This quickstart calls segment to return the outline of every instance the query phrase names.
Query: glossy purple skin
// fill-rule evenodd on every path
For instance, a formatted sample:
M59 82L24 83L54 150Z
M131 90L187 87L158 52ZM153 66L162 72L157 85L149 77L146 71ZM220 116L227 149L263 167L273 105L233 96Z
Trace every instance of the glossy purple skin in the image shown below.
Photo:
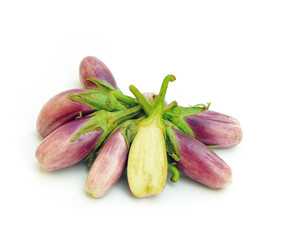
M82 86L95 87L97 87L97 85L91 82L86 80L88 78L95 78L99 80L101 80L107 83L108 83L116 89L117 89L117 85L115 80L111 72L105 64L97 58L92 56L86 56L81 62L79 68L79 75Z
M113 186L118 180L121 176L125 167L127 159L128 152L128 148L124 137L121 132L121 129L117 129L107 140L104 145L101 149L91 168L90 168L86 182L86 191L94 197L97 198L101 197L107 193Z
M194 133L196 138L207 145L211 145L216 146L221 148L225 148L234 146L240 143L242 139L242 130L240 124L237 119L220 113L208 110L206 110L194 115L186 117L185 116L185 120L190 127Z
M177 168L187 176L192 179L210 188L217 189L221 189L232 183L232 172L229 166L213 151L205 145L199 141L189 135L177 130L174 130L175 134L177 138L178 144L181 160L176 163Z
M90 113L94 111L89 107L83 103L82 103L69 99L68 96L71 93L78 93L90 91L86 89L72 89L60 93L49 100L42 108L38 116L36 125L38 133L44 138L48 136L49 134L62 125L76 118L81 113L83 116Z
M66 168L75 164L79 162L87 156L93 149L97 143L102 133L103 132L96 131L85 133L80 136L72 143L71 139L78 131L91 117L87 117L85 118L77 119L69 122L65 124L58 128L45 138L43 142L39 146L36 151L36 156L42 168L48 171L52 171L61 169Z

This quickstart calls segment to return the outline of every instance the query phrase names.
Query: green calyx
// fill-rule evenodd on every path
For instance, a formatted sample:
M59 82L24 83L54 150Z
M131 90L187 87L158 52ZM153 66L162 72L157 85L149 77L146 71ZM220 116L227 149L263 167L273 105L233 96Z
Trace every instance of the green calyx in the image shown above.
M111 131L110 132L110 128L105 130L103 135L106 137L102 138L100 138L97 145L94 149L94 150L83 160L88 162L88 167L91 167L96 158L97 155L103 145L106 141L113 133L119 129L121 130L121 134L122 134L126 142L126 143L128 150L136 134L137 130L138 123L146 117L144 116L141 117L137 119L131 119L127 120Z
M164 107L164 101L169 82L175 81L174 75L167 75L163 81L159 94L153 101L149 102L134 86L129 86L136 99L122 94L120 90L116 90L110 85L96 79L88 79L96 84L99 88L93 88L93 91L76 94L70 94L69 98L76 101L84 103L96 111L88 116L92 116L72 138L71 141L75 141L79 136L87 132L98 131L103 132L97 144L92 152L84 160L88 161L88 165L91 166L105 140L117 129L121 128L121 132L124 137L129 148L139 128L148 124L155 124L162 129L165 137L168 155L175 161L180 161L180 155L178 149L178 143L173 128L182 129L187 129L181 124L180 118L185 122L183 118L189 115L196 114L205 109L205 106L199 105L187 108L179 107L175 101ZM177 168L170 164L169 169ZM143 111L147 116L143 116ZM134 106L130 108L127 107Z
M101 138L105 138L111 131L127 120L137 116L138 115L142 113L142 110L140 106L136 106L136 107L115 112L110 112L103 110L98 111L90 115L90 116L94 116L88 120L81 128L72 138L71 141L75 141L79 136L87 132L98 131L103 131Z
M87 78L86 80L90 81L97 85L97 88L93 87L91 87L85 86L86 89L89 89L102 92L107 92L105 93L112 91L116 91L116 89L111 85L110 84L98 79L94 78Z
M85 92L74 94L69 94L68 97L72 100L80 102L85 104L91 108L92 109L98 111L98 110L117 111L126 109L126 107L118 101L112 93L108 93L96 91L88 91L90 92Z
M104 93L109 93L114 96L115 100L116 99L124 105L126 105L126 107L132 107L138 105L138 102L134 98L124 95L118 88L117 90L112 86L110 84L100 80L92 78L87 78L87 80L92 82L98 86L96 87L89 87L87 86L84 88L89 89L97 92Z
M184 107L178 106L165 113L163 116L164 119L169 121L171 122L182 131L187 134L193 136L191 137L195 137L195 135L192 130L188 125L184 119L185 117L197 114L205 110L208 110L210 103L206 106L205 104L198 104L194 106L190 107Z
M123 110L132 107L139 105L137 99L131 97L123 94L120 90L116 90L109 84L98 79L88 78L87 80L91 81L97 85L97 88L91 87L85 87L88 89L92 90L92 91L75 94L69 94L68 97L72 100L83 103L90 107L92 109L98 111L98 110L117 111ZM165 112L169 111L173 107L177 106L177 102L172 102L171 104L165 107ZM157 99L154 99L153 103L155 103ZM143 95L140 92L139 95ZM148 107L151 107L149 103ZM134 88L134 86L131 87ZM143 108L146 109L148 108Z
M128 150L137 132L137 128L139 123L144 119L145 119L145 116L143 116L137 119L128 120L122 124L120 128L121 128L121 132L125 139L128 148Z
M70 94L69 97L73 100L84 103L97 111L89 115L91 117L71 139L71 141L75 141L80 136L85 133L95 131L101 131L102 135L99 139L97 144L92 152L86 157L85 161L88 161L88 165L91 166L96 156L98 151L104 142L111 133L121 126L123 136L124 136L128 147L129 147L136 134L138 125L146 117L141 117L143 114L143 109L138 103L136 99L123 95L119 90L115 91L110 85L96 79L90 79L100 87L93 91L76 94ZM175 101L166 106L165 111L168 111L178 105ZM135 106L131 108L126 109L126 106L119 102L124 102L125 104ZM166 85L163 89L167 89L168 81ZM164 101L164 95L159 102L163 99ZM137 118L139 119L132 119Z
M167 151L168 153L174 161L180 161L180 155L178 147L178 143L177 139L173 130L173 128L178 129L174 124L166 120L162 120L164 121L165 129L165 134Z
M138 103L136 99L129 96L127 96L123 94L119 91L118 90L116 91L112 91L111 94L119 101L129 106L134 107L132 106L137 106L138 104Z
M88 155L84 161L88 161L88 165L91 166L97 154L98 149L112 132L117 128L123 123L128 120L138 116L143 113L143 112L140 106L137 106L132 108L120 111L114 112L110 112L103 110L98 111L90 115L91 117L81 128L71 139L72 142L76 140L80 136L85 133L95 131L99 131L103 132L92 152Z

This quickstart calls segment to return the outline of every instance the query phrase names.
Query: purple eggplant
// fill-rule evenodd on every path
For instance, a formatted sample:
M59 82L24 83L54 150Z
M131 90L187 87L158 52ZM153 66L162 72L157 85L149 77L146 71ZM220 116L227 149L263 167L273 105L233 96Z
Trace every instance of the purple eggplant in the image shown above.
M83 86L96 88L97 86L96 84L86 79L88 78L92 78L100 80L110 84L110 85L116 89L118 88L115 80L111 72L105 64L97 58L93 56L86 56L81 62L79 68L79 73L80 81L82 85Z
M72 120L80 114L85 115L93 112L94 110L85 104L80 102L74 101L69 98L68 95L74 93L74 94L92 91L85 89L72 89L60 93L49 100L43 107L40 112L38 116L37 123L37 130L40 135L44 138L46 137L57 128L62 125Z
M191 136L184 133L178 130L174 129L174 131L177 141L180 160L175 162L178 169L190 178L210 188L217 189L221 189L232 183L232 172L229 166L212 150L207 146L201 142Z
M78 119L74 120L67 123L58 128L46 137L36 150L36 156L42 168L48 171L52 171L65 168L73 165L79 162L83 159L93 150L102 134L102 131L93 131L85 133L79 136L75 141L71 141L72 138L80 129L91 117L85 117Z
M128 153L128 149L125 138L122 134L121 127L114 132L109 137L100 151L98 155L90 169L86 181L86 190L92 197L97 198L101 197L107 193L113 186L118 180L122 174L125 167Z
M194 137L207 145L209 145L212 147L222 148L226 148L234 146L240 143L242 139L242 130L239 122L234 118L214 111L208 110L209 104L207 106L203 104L199 104L192 107L184 107L178 106L172 109L168 112L164 114L163 118L173 123L178 128L185 133Z
M196 138L207 145L210 145L222 148L232 147L240 143L242 139L242 130L239 121L233 117L209 110L205 110L193 115L183 118L192 130Z

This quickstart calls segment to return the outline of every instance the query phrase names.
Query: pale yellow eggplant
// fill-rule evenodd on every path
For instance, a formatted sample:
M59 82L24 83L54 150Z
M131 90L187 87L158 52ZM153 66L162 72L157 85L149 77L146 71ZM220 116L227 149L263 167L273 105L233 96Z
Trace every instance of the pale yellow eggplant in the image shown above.
M170 81L174 81L175 77L169 74L164 80L159 94L153 107L151 107L149 102L145 98L134 86L130 86L130 89L133 93L144 110L148 117L139 123L136 135L132 143L129 154L127 172L128 181L131 192L137 197L147 197L155 195L163 191L167 178L168 165L164 132L165 131L165 127L162 121L162 117L164 108L164 99L167 88Z

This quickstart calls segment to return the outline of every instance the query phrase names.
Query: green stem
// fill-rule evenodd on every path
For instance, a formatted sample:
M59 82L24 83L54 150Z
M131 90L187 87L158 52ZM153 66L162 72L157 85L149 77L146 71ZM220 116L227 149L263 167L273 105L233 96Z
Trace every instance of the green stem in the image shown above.
M152 107L149 102L143 95L135 86L131 85L129 86L129 90L133 93L136 98L138 102L139 103L146 114L148 116L150 115L152 111Z
M99 111L97 110L117 111L126 109L126 107L117 100L116 97L111 94L111 92L102 92L94 90L93 91L77 93L72 93L67 96L72 100L83 103L88 106L94 110Z
M163 81L159 94L156 99L156 101L153 108L154 108L154 110L160 107L161 109L161 115L163 114L164 102L165 97L167 90L169 82L172 82L176 80L175 76L173 75L167 75Z
M106 92L115 91L116 89L111 85L110 84L98 79L94 78L87 78L86 80L90 81L96 84L98 88L96 90L94 87L94 91L95 90Z
M170 180L175 183L176 182L177 182L180 176L179 170L173 165L170 163L168 163L168 169L172 174L172 178L171 176Z
M138 115L143 113L142 107L139 105L137 105L137 106L120 111L111 113L113 118L114 118L114 122L118 125L126 121L127 120L132 118Z
M147 116L149 116L157 109L159 109L161 117L164 111L164 101L169 82L172 82L176 80L175 76L171 75L167 75L163 81L159 94L156 99L155 102L154 106L152 107L150 103L136 87L132 85L131 84L129 88L132 93L133 93L140 105L141 105ZM167 108L173 108L173 107L176 103L175 101L174 103Z
M118 100L127 104L131 106L135 106L139 104L138 103L136 99L129 96L123 94L117 91L112 91L111 94L115 96L114 97Z
M129 88L133 93L136 97L136 99L129 96L125 95L118 91L111 91L111 94L118 100L128 105L133 107L138 105L140 102L140 104L148 116L152 111L152 107L150 103L143 95L135 86L131 85ZM168 112L170 110L178 105L176 101L173 101L168 105L164 107L164 113Z

